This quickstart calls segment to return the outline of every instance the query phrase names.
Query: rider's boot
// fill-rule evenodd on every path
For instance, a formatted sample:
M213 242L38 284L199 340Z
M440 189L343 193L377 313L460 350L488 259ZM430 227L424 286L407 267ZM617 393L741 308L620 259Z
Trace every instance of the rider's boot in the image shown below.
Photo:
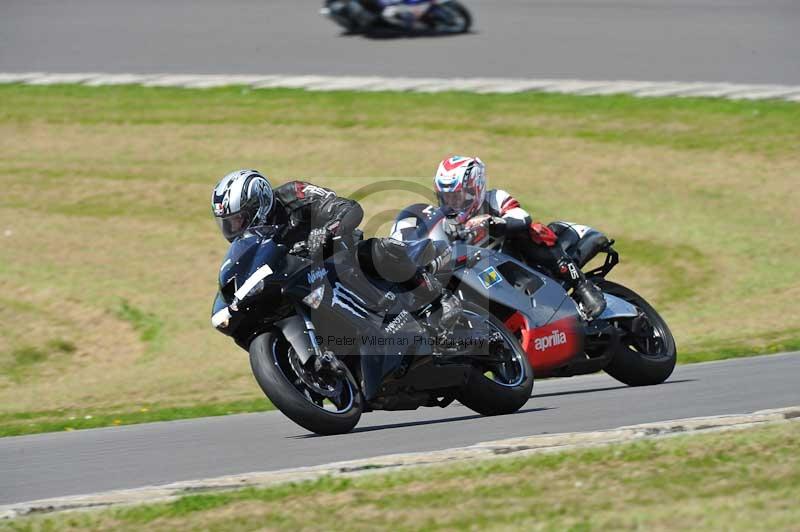
M442 312L439 321L439 327L441 331L452 331L462 313L463 307L459 298L450 292L446 290L441 299Z
M438 299L441 308L430 313L427 323L441 335L451 332L462 313L461 301L454 295L443 287L434 275L420 268L410 283L414 286L415 302L420 308Z
M574 293L580 304L583 311L589 319L597 318L605 309L607 304L602 291L599 287L585 278L574 287Z
M559 273L562 279L566 281L568 286L573 287L573 295L578 302L583 312L588 319L593 319L600 315L605 309L607 304L602 291L592 282L588 280L574 262L564 254L558 260Z

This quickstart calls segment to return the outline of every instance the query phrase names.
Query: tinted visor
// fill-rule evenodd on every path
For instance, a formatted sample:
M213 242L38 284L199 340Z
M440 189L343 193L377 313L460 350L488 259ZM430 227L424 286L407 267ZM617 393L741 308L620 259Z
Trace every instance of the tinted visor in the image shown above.
M252 220L252 216L249 212L243 211L224 217L215 217L216 220L225 238L230 242L245 232Z
M456 213L461 213L466 211L470 207L474 200L473 196L464 190L463 189L453 192L438 192L439 201L441 206L446 207Z

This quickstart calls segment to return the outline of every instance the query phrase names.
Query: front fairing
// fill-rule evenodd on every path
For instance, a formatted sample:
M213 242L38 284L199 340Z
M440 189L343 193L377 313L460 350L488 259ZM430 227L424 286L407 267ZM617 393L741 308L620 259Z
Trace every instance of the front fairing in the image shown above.
M271 227L266 227L248 231L232 243L221 265L218 279L220 292L224 301L228 304L232 302L234 294L263 266L269 266L273 274L281 270L285 262L287 251L286 247L275 240L275 229Z

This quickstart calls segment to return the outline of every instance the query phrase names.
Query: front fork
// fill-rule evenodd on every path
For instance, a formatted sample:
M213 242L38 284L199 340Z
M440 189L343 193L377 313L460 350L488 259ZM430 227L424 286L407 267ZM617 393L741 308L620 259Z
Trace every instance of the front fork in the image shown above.
M322 352L316 338L316 332L315 327L306 310L302 305L298 304L295 307L297 313L304 322L305 332L308 336L315 355L321 356Z
M314 326L309 317L307 312L300 304L295 305L296 315L291 316L280 321L275 324L281 331L283 335L289 343L294 349L300 362L304 365L313 357L320 357L322 352L316 338L316 332Z
M295 309L303 324L303 331L308 339L310 349L303 350L306 354L305 358L297 354L302 364L306 366L308 361L313 357L313 370L317 372L325 371L329 371L337 375L342 375L346 373L345 365L339 360L333 352L322 350L317 340L316 329L305 308L301 304L296 304Z

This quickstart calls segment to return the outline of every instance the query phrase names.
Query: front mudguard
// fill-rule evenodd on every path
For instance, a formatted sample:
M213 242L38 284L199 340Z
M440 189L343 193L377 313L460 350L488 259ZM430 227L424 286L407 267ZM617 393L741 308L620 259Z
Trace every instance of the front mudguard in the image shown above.
M278 328L297 354L299 359L304 365L316 351L315 344L316 340L312 340L312 336L314 332L307 329L303 318L298 315L294 315L274 323L275 327Z

